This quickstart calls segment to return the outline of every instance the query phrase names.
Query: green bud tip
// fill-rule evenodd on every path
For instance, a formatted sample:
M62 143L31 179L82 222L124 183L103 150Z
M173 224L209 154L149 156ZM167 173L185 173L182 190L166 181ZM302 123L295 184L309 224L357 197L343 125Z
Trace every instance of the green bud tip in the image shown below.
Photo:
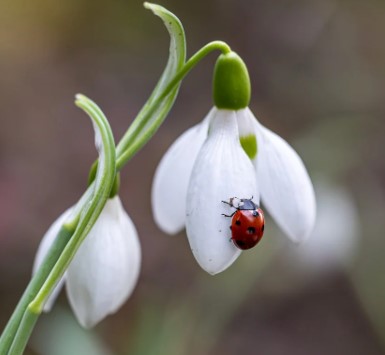
M213 85L213 98L215 106L220 109L238 110L245 108L249 105L251 93L251 89L250 80L247 68L242 59L234 52L230 52L225 54L221 54L218 59L214 68Z

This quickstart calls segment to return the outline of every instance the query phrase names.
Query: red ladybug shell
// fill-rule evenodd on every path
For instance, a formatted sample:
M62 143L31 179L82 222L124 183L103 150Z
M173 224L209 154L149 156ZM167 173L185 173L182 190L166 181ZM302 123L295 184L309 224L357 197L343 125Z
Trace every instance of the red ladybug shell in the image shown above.
M232 234L232 240L236 246L240 249L245 250L249 249L255 246L261 239L263 235L264 229L264 216L263 211L259 208L252 210L248 210L238 209L234 214L232 218L231 230Z

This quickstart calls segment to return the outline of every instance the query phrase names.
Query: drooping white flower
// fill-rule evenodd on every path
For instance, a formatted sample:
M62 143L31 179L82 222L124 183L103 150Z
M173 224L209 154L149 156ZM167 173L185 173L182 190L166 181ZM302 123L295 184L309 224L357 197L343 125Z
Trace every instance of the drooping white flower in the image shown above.
M162 159L155 173L152 191L152 207L156 222L163 231L173 234L182 230L184 226L194 255L203 269L212 274L223 271L241 254L230 241L229 220L221 216L233 212L220 201L234 197L245 198L252 198L258 205L260 197L264 206L289 238L298 243L307 238L314 225L316 208L313 186L302 160L286 141L260 124L247 107L250 96L249 80L246 67L237 55L229 53L218 60L214 77L214 101L216 105L201 123L191 128L175 141Z
M68 297L72 308L80 324L87 328L91 328L109 314L116 312L128 298L134 289L139 275L141 259L141 251L138 236L134 225L124 209L118 196L108 200L101 214L72 261L64 277L60 282L44 307L46 311L50 309L55 297L60 290L61 285L65 282ZM71 209L60 216L49 229L43 238L36 256L34 270L40 265L44 256L53 242L62 224L70 213Z

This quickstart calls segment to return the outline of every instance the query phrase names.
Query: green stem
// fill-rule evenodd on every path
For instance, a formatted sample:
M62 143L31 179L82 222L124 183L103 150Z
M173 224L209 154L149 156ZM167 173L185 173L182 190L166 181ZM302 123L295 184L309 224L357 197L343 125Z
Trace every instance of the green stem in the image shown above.
M225 42L219 41L213 41L203 47L190 58L184 65L180 71L176 73L165 88L157 98L153 100L149 106L145 105L120 141L117 147L117 170L120 170L137 151L141 149L146 142L150 139L164 120L169 110L171 109L172 103L164 108L158 116L158 118L152 122L146 133L142 134L143 129L151 119L153 115L160 106L163 100L175 90L177 90L178 83L204 58L213 51L218 50L225 54L231 52L230 48Z
M31 335L33 329L41 313L42 312L37 313L31 310L29 306L28 306L23 316L21 321L20 326L16 334L11 347L7 355L19 355L23 353L26 346Z
M74 231L63 227L60 231L53 244L46 256L40 268L39 268L26 289L6 326L0 339L0 354L7 354L10 348L23 316L25 310L29 304L35 297L53 268L60 256L63 250L70 239Z

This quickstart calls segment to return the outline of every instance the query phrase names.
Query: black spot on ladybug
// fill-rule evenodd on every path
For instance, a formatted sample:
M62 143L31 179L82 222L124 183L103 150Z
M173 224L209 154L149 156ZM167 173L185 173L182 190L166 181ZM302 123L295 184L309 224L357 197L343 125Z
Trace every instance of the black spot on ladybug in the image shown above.
M245 242L241 241L242 240L238 240L234 242L238 245L238 246L242 248L244 245L245 247Z
M255 234L256 231L254 227L248 227L247 229L247 233L250 234Z
M241 224L240 220L238 220L234 223L239 226Z
M263 223L261 230L262 230L263 233L265 227Z
M254 217L258 217L259 215L259 214L255 209L252 213Z
M232 226L230 226L229 229L232 230Z

